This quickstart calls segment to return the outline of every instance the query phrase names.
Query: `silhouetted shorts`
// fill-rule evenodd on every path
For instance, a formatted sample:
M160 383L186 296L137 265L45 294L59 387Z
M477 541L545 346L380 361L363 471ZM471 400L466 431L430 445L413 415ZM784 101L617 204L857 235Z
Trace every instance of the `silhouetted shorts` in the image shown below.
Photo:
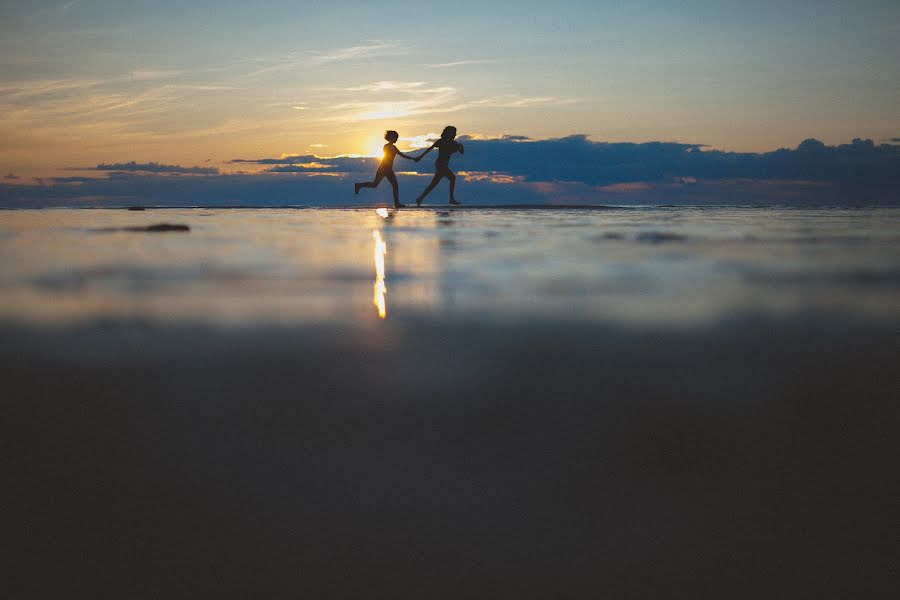
M439 163L435 162L435 174L445 176L453 176L452 172L449 168L449 163Z
M396 176L392 168L387 168L383 169L379 167L379 168L376 172L374 183L378 184L385 177L389 182L393 183L397 182Z

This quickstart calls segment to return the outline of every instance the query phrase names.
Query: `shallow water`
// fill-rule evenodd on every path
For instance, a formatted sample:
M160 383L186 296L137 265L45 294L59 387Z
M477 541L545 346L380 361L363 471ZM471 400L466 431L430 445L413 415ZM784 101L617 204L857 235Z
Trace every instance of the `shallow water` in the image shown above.
M741 314L796 316L811 311L892 319L900 314L900 209L629 208L597 210L571 209L522 210L510 209L377 211L373 209L163 209L143 211L67 209L0 211L0 319L63 323L100 317L241 324L263 323L362 322L411 316L476 316L491 319L605 319L639 323L691 324ZM191 232L144 233L117 229L160 223L187 224ZM377 244L383 243L384 277L377 277Z

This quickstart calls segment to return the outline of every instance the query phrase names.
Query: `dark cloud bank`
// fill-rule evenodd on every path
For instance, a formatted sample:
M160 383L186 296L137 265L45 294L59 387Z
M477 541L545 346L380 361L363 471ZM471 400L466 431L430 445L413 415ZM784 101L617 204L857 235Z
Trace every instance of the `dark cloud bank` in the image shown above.
M219 174L218 168L192 167L183 167L179 165L167 165L154 162L146 163L137 163L132 161L126 163L100 164L94 170L107 171L141 172L158 173L168 173L191 174L214 175Z
M699 145L660 142L640 143L596 143L579 134L563 138L534 141L517 135L494 139L459 138L466 144L466 155L453 158L453 167L462 175L457 194L467 204L655 204L826 205L900 205L900 146L857 139L847 145L829 146L810 138L795 148L763 153L737 153L709 150ZM105 172L100 178L78 176L44 180L37 185L20 181L0 183L0 207L50 206L105 206L150 205L156 206L289 205L330 206L389 203L389 186L354 197L350 183L370 178L377 164L376 159L347 157L326 158L304 155L278 158L234 159L234 169L263 167L263 173L221 173L214 168L127 162L100 165L92 169ZM409 172L400 176L402 199L411 201L426 184L433 168L431 159L417 164L397 158L396 170ZM447 192L445 183L428 198L433 204L446 202Z

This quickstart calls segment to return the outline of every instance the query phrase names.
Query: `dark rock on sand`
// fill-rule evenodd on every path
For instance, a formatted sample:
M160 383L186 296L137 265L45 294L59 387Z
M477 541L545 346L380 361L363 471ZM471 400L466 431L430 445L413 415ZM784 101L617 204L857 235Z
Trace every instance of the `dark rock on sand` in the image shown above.
M190 231L190 227L182 224L174 224L162 223L145 227L129 228L127 230L134 231L157 232L182 231L186 232Z
M686 236L667 232L650 231L650 232L639 233L636 237L637 241L646 243L655 244L670 242L682 242L687 240Z
M102 228L94 229L95 232L182 232L189 232L191 228L187 225L181 224L160 223L155 225L143 226L120 227Z

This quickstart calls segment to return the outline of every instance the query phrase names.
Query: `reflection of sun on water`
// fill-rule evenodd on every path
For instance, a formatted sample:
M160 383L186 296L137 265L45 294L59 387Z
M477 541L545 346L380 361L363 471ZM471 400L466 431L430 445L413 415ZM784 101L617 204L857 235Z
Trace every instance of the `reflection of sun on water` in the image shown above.
M373 233L375 243L374 252L374 257L376 272L376 279L373 286L373 304L377 308L379 316L383 320L386 316L386 306L385 263L386 245L381 236L380 232L376 229Z

